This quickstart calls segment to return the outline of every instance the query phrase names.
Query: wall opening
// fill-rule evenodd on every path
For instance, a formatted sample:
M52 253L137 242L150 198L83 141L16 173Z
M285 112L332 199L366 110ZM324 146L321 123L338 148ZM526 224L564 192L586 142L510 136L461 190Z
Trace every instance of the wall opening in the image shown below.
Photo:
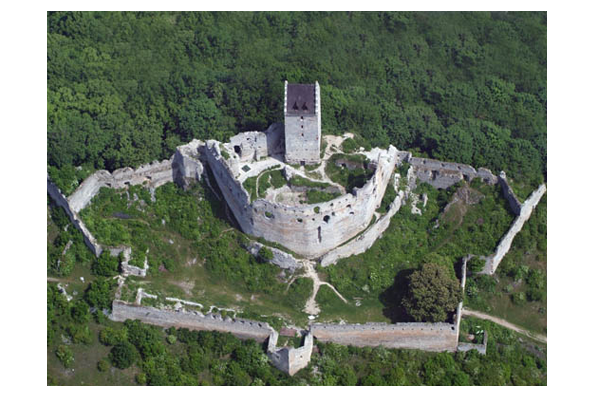
M327 223L329 223L330 217L331 216L327 215L325 216L324 216L323 220Z
M321 243L322 241L321 231L321 227L322 226L318 227L318 243Z
M235 145L234 148L235 153L241 156L241 147L237 145Z

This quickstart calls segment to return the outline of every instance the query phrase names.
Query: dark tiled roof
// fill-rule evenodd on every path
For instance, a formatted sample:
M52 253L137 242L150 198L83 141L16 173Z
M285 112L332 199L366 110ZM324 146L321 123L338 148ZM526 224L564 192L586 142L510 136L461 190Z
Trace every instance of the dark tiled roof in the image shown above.
M287 91L287 113L292 114L315 114L315 84L288 84Z

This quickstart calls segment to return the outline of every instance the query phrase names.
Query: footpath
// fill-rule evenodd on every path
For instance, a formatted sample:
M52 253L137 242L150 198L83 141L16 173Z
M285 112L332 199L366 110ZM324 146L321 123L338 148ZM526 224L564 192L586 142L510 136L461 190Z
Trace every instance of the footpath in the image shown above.
M494 322L495 323L531 338L543 343L547 344L547 337L543 335L534 333L529 331L510 323L503 319L489 315L485 313L480 312L463 308L462 311L462 316L470 316Z

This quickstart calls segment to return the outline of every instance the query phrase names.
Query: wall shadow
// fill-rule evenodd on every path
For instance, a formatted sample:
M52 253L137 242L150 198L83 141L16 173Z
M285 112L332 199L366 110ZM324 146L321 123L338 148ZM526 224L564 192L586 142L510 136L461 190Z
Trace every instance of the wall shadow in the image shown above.
M383 314L393 322L409 322L414 321L406 312L403 307L402 302L408 291L409 277L414 271L416 269L404 269L397 273L394 279L394 284L379 295L380 302L384 305Z

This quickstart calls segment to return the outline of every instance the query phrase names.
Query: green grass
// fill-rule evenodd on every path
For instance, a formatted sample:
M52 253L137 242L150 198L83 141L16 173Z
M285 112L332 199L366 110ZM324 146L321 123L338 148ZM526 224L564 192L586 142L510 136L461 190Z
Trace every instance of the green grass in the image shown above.
M257 176L247 178L243 183L243 186L249 194L250 198L250 202L254 201L258 198L258 194L256 188Z
M332 181L341 185L350 193L355 187L361 188L372 177L375 171L371 168L367 168L369 164L369 160L364 155L342 154L333 154L326 163L325 170L326 174ZM356 168L350 171L348 168L339 166L335 162L341 159L345 159L353 163L358 163L362 168Z

